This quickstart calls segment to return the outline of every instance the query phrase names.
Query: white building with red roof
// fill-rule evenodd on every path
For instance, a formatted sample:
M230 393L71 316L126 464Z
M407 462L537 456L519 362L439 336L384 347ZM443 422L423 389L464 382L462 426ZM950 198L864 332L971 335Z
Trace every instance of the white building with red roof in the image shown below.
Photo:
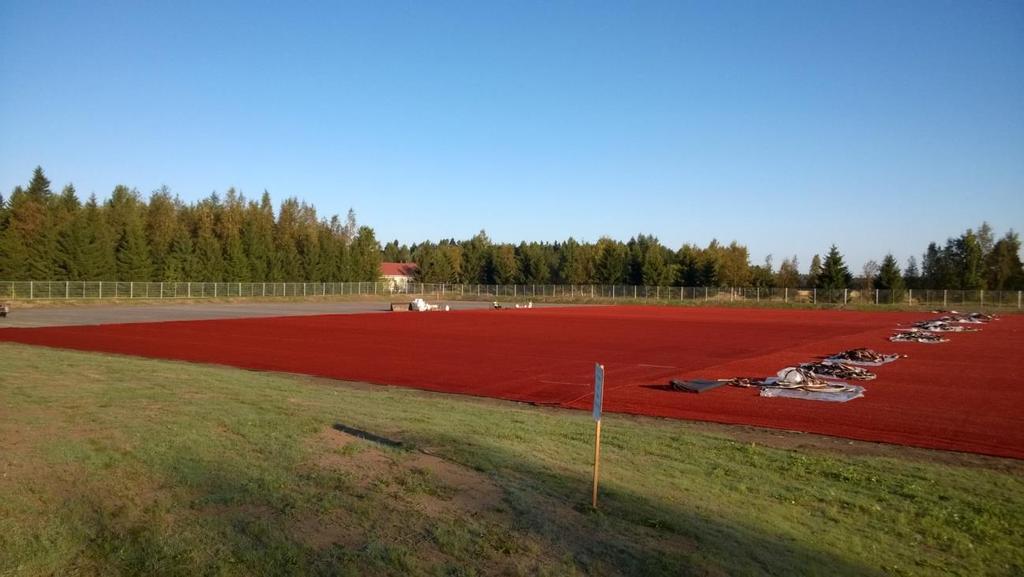
M405 291L409 283L413 281L418 268L415 263L406 263L382 262L380 267L381 273L381 278L386 282L390 282L392 291Z

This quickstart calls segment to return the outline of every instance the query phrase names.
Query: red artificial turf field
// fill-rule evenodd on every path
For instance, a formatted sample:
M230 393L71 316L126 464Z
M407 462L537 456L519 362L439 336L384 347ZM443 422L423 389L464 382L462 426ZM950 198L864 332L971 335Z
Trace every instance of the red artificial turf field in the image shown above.
M606 364L605 411L772 427L867 440L1024 458L1024 316L1011 315L983 326L981 332L949 335L951 342L942 344L890 343L885 339L896 325L935 316L924 313L873 313L844 311L641 307L618 306L409 314L336 315L0 330L1 341L229 365L252 369L280 371L590 409L594 361ZM907 358L876 369L879 379L866 383L866 396L846 404L759 397L757 390L723 387L700 395L674 392L665 386L671 377L718 378L771 375L783 367L856 346L907 354Z

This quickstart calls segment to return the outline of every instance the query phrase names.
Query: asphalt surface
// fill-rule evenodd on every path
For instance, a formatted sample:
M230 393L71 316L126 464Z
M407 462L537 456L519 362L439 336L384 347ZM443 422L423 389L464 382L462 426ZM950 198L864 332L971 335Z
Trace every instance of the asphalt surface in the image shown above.
M13 307L7 318L0 318L0 327L24 327L73 326L107 324L264 317L303 316L337 314L356 314L390 312L389 302L306 302L210 303L192 303L148 305L105 305L58 307L21 308ZM486 302L450 301L428 301L432 304L447 305L453 310L488 309L492 305Z

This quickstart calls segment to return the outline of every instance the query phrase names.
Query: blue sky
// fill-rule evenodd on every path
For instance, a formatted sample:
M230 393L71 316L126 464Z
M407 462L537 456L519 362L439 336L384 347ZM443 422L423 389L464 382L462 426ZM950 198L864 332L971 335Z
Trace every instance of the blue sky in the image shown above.
M164 184L188 201L234 186L249 195L299 196L327 215L352 209L384 239L466 238L482 228L496 241L626 238L638 233L654 234L669 246L735 239L750 246L753 260L797 254L804 269L813 254L836 242L854 269L891 251L902 259L986 219L999 231L1024 228L1024 2L1010 2L745 2L294 2L0 2L0 189L6 194L41 164L57 187L72 181L81 194L105 196L120 182L148 193Z

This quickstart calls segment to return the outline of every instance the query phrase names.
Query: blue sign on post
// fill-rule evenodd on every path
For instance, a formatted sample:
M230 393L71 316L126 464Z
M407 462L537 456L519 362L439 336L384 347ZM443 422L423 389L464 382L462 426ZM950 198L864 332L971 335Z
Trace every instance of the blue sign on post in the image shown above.
M595 386L593 408L593 416L594 420L599 422L601 418L603 396L604 374L604 369L603 365L595 363Z

